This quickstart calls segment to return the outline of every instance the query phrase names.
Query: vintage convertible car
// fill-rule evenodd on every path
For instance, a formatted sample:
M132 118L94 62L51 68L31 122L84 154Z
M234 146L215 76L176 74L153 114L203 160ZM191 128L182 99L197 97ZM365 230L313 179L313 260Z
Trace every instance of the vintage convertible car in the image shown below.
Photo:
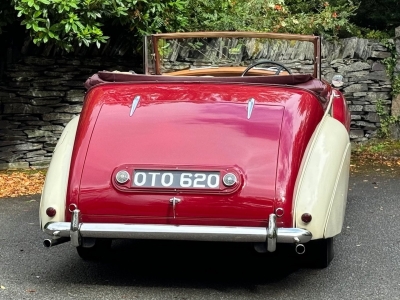
M350 158L349 128L351 119L342 93L321 78L321 42L318 36L240 32L200 32L194 33L156 34L144 39L144 74L129 72L98 72L85 83L88 88L81 114L68 123L57 145L47 174L40 205L40 227L50 237L43 242L47 248L69 240L83 259L97 258L110 248L112 239L141 239L239 242L253 244L257 252L273 252L284 244L293 246L293 253L310 255L310 263L318 267L327 267L333 257L333 238L341 232L344 218L348 186Z

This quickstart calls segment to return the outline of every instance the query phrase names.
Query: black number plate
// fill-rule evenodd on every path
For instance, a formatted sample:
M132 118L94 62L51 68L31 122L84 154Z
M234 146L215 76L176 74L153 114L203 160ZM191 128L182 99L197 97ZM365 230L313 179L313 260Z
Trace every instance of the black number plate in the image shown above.
M132 187L145 188L181 188L208 189L220 189L220 172L211 171L201 171L197 172L191 171L174 170L168 171L162 170L144 170L136 169L133 174Z

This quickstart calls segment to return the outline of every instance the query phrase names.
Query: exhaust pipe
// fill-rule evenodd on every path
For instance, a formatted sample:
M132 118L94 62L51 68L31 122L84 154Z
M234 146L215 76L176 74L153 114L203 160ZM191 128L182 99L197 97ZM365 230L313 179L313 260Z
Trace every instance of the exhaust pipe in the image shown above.
M62 238L52 239L45 239L43 243L44 247L49 248L66 242L70 241L70 238L66 237L60 237Z
M304 245L302 244L297 244L295 248L295 252L300 255L305 253L305 249L306 250Z

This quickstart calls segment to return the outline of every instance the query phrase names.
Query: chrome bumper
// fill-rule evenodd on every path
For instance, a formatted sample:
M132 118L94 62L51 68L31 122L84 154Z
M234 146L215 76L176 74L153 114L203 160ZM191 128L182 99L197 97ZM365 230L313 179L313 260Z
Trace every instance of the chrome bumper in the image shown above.
M298 228L276 228L276 214L270 214L268 228L256 227L213 226L181 225L159 225L137 224L97 223L82 223L80 220L80 211L77 209L72 212L72 218L71 222L49 222L44 227L44 232L52 236L52 240L48 240L47 245L57 244L58 239L70 239L73 246L81 246L81 238L99 238L122 239L148 239L171 240L205 241L228 242L266 242L268 251L273 253L276 249L276 243L285 243L302 244L311 240L312 236L311 232Z

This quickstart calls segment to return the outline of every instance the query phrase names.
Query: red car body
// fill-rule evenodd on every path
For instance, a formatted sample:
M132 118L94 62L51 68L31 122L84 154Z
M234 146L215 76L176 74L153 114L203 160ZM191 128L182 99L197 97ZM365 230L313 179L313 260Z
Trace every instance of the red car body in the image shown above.
M107 84L95 88L88 93L73 151L67 200L67 205L74 203L80 206L83 222L119 222L167 224L208 224L238 226L265 226L269 215L280 207L291 213L294 184L307 143L323 115L323 106L315 95L306 90L291 88L201 83L184 83L177 88L170 83L140 84ZM125 185L123 189L115 189L110 170L126 169L131 171L137 166L153 169L182 169L219 170L234 169L241 178L240 185L232 191L207 191L201 190L179 191L152 189L137 191ZM182 197L174 220L169 201L171 195ZM247 118L246 104L250 97L256 98L256 105L250 122ZM137 94L141 95L141 102L133 117L129 116L131 101ZM292 215L288 212L279 221L279 225L289 227L292 223ZM285 133L282 139L282 128L292 128L289 134ZM71 217L67 212L66 219Z
M180 77L157 75L129 75L103 72L103 78L112 76L113 80L107 79L89 89L85 98L84 106L72 138L73 146L69 151L67 179L65 185L65 195L60 204L59 222L41 220L42 228L54 238L44 243L48 246L73 238L80 254L85 259L95 244L93 239L101 237L113 238L126 237L123 233L105 234L94 234L92 230L84 231L85 223L105 228L113 224L127 224L145 226L171 225L177 228L228 228L234 233L235 228L271 228L271 221L278 230L270 235L279 235L279 228L299 227L295 219L296 194L301 182L304 167L311 143L323 119L328 114L348 131L350 123L346 102L342 94L320 79L307 75L255 76L234 78ZM174 173L181 177L181 186L169 188ZM231 187L223 182L226 174L235 175L236 181ZM120 183L117 178L121 171L127 171L128 180ZM321 147L319 156L329 156L332 150ZM43 216L50 202L42 199L41 210ZM133 184L134 177L138 184L141 179L151 182L147 185ZM292 240L284 242L299 245L294 235ZM182 179L190 183L189 187L182 185ZM160 180L168 184L156 186ZM137 172L143 177L135 177Z

